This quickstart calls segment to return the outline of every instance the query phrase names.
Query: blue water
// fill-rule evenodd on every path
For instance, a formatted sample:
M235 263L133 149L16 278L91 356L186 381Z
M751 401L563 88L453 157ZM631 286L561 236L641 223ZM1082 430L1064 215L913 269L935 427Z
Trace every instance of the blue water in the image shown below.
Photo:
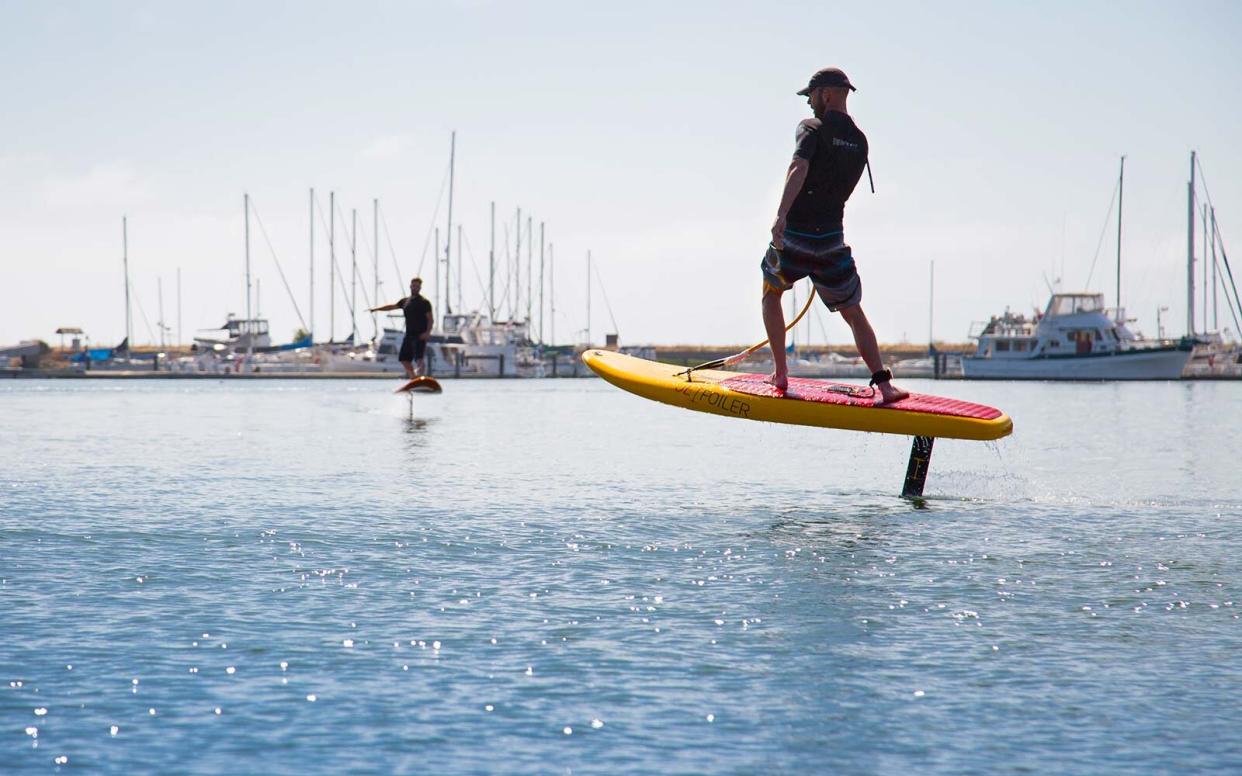
M906 383L912 388L998 405L1015 417L1016 434L997 443L938 440L923 509L899 498L908 439L742 422L650 404L594 380L447 382L444 395L403 399L376 381L4 381L0 398L0 771L239 773L367 772L440 773L1136 773L1238 772L1242 767L1242 560L1238 536L1242 523L1242 384Z

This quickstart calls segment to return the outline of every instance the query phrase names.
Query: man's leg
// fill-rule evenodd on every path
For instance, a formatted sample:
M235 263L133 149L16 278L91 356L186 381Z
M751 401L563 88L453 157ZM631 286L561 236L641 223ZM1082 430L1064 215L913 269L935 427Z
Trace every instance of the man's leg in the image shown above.
M421 339L415 344L415 349L418 366L418 375L423 376L428 375L427 366L427 341Z
M884 368L881 358L876 337L873 330L860 305L852 305L838 310L846 322L851 327L857 348L869 370L874 373ZM900 389L888 382L878 384L884 404L899 400L908 396L908 392Z
M407 378L411 380L416 377L416 373L412 366L412 362L404 360L400 362L407 374Z
M788 377L785 348L785 321L781 301L783 291L773 288L765 283L762 299L762 315L772 354L774 371L768 381L783 392L788 386Z

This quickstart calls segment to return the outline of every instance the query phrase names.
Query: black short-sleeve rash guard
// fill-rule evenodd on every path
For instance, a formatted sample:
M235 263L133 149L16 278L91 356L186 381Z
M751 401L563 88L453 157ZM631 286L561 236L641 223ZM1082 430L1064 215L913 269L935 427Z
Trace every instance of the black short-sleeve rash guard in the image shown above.
M406 335L420 335L428 330L428 316L432 310L432 304L425 298L420 295L402 299L400 303L406 320Z
M787 226L792 229L819 232L842 228L844 206L859 181L867 161L868 145L866 137L847 114L831 110L822 119L812 118L801 121L797 130L795 156L809 161L807 177L787 215Z

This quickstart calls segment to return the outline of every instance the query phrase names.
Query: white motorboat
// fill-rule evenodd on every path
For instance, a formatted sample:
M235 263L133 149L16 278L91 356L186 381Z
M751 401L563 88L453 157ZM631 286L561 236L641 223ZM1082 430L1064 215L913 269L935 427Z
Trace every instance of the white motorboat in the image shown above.
M962 358L962 375L968 379L1115 380L1178 380L1191 356L1192 343L1185 340L1145 340L1128 328L1122 311L1105 310L1103 293L1079 293L1054 293L1045 311L1030 318L1008 312L976 326L971 336L978 341L976 353Z

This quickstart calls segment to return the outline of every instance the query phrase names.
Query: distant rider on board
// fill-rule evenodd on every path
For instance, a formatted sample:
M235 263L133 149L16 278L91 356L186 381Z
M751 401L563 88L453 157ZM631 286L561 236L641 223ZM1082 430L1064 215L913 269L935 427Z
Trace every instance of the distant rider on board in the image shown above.
M782 392L789 387L785 348L785 321L780 298L798 280L809 276L828 310L839 313L851 328L858 351L872 374L870 383L880 390L880 403L895 402L909 395L891 383L892 373L883 367L876 337L861 307L861 283L850 248L843 238L843 209L867 165L868 140L847 113L847 97L855 88L841 69L825 67L814 74L799 95L807 97L815 117L801 121L796 131L796 145L776 217L771 230L771 244L761 264L764 281L762 301L763 318L773 356L774 370L769 381Z
M405 318L405 335L400 348L399 360L411 381L420 375L426 375L426 345L434 324L434 317L431 303L420 294L422 283L421 278L415 277L410 280L410 295L392 304L370 308L370 312L402 310ZM417 370L412 366L415 361L419 362Z

